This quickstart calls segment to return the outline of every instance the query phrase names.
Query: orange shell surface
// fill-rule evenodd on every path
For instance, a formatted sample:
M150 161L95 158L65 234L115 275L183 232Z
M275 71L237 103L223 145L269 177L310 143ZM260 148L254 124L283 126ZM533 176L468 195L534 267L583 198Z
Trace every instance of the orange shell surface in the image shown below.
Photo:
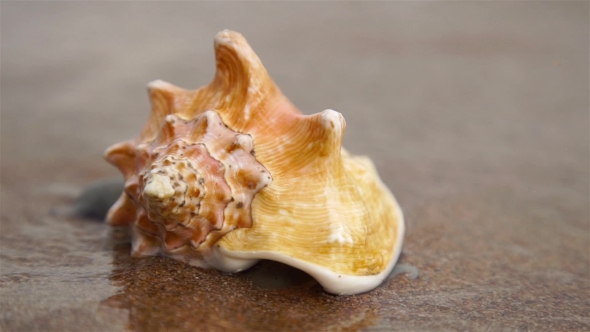
M341 113L330 110L307 116L295 108L272 81L259 59L240 33L224 30L215 36L216 74L211 84L195 90L186 90L162 81L151 82L148 87L152 110L146 125L137 138L113 146L106 151L106 159L121 170L126 182L125 190L106 218L111 225L130 225L133 230L133 254L138 255L162 254L197 265L235 271L251 266L258 259L273 259L298 267L315 276L318 272L351 277L383 276L392 268L401 251L404 229L402 212L390 192L381 182L369 158L350 156L341 146L346 124Z

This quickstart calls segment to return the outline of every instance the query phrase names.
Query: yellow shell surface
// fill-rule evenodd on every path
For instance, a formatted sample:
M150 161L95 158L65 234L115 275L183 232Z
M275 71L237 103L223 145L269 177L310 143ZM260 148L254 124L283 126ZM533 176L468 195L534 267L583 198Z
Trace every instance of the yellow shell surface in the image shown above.
M393 266L401 251L404 229L402 212L390 192L381 182L369 158L352 156L341 147L346 124L341 113L330 110L307 116L298 111L280 91L270 78L259 59L239 33L224 30L215 37L217 71L212 83L197 90L186 90L161 81L155 81L149 85L152 113L140 135L136 139L116 145L107 151L106 158L121 170L127 181L126 191L111 210L107 219L114 225L129 225L137 229L134 246L135 252L141 254L161 253L193 263L199 259L208 265L227 270L242 269L225 266L218 256L247 260L271 258L303 268L311 265L310 275L317 269L340 275L359 277L379 275L379 283ZM153 211L144 198L147 184L142 185L140 173L159 157L138 157L141 149L147 155L156 155L155 151L173 151L167 145L171 144L202 144L211 157L208 165L217 162L225 174L224 195L209 206L226 206L218 215L224 215L223 224L211 221L199 231L201 241L192 240L194 223L185 225L180 233L163 219L147 218L158 227L137 226L139 218L146 222L146 211ZM230 157L238 135L251 137L251 157ZM218 118L222 127L205 129L198 139L190 125L206 117L211 121ZM210 180L202 184L199 198L206 202L219 185ZM269 173L269 177L258 180L256 187L248 181L257 170ZM238 191L242 192L248 209L236 208L235 198ZM176 120L183 122L183 126L167 130L174 134L163 134L167 122ZM237 211L249 211L249 218L230 218ZM188 181L179 187L186 191L194 185ZM177 204L173 206L175 215L182 215L180 209ZM185 242L166 239L173 236L183 238ZM152 182L148 191L156 187ZM153 232L142 231L151 227ZM235 171L228 171L232 164Z

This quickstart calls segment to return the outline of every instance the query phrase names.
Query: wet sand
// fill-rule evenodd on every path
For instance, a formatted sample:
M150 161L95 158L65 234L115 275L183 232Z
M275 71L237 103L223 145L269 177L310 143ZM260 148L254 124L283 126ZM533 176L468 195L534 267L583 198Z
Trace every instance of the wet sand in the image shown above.
M589 6L587 2L313 3L146 3L2 2L1 20L1 116L0 331L357 331L426 330L513 331L567 331L590 330L589 139ZM100 222L52 214L57 208L71 206L78 192L94 181L119 175L101 158L105 147L136 135L150 111L144 85L157 78L191 89L208 83L214 73L212 37L224 28L242 31L284 93L307 115L331 108L341 112L348 122L344 145L353 153L369 155L404 209L408 226L402 262L419 268L420 278L398 275L370 293L346 297L328 295L308 276L278 263L264 262L247 272L235 275L199 269L165 258L130 259L128 238Z

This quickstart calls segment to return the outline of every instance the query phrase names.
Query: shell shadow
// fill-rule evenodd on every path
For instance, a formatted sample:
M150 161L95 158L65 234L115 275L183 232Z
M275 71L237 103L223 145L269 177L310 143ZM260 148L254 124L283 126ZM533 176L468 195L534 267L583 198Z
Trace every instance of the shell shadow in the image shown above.
M110 207L115 203L122 192L125 184L121 178L117 177L115 178L107 178L98 180L85 187L82 192L76 195L75 199L68 197L68 199L73 199L73 202L69 202L67 205L57 206L53 207L50 211L50 215L61 218L81 218L87 220L98 221L103 222Z

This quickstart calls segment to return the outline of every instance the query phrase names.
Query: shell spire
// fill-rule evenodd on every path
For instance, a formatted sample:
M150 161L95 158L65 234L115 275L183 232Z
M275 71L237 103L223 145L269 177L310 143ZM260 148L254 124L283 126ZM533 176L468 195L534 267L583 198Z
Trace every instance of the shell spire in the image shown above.
M106 151L105 158L122 172L126 183L124 192L108 213L107 220L113 226L129 226L133 229L132 251L135 256L162 254L203 267L212 267L227 271L240 271L254 265L258 259L271 259L297 267L315 277L327 291L340 294L353 294L369 290L380 284L391 270L401 252L404 230L403 216L395 199L382 183L368 158L351 156L341 147L346 125L343 115L330 109L313 115L304 115L283 95L243 36L236 32L225 30L216 35L214 45L217 70L211 83L196 90L187 90L159 80L147 85L152 108L147 124L136 138L115 145Z

